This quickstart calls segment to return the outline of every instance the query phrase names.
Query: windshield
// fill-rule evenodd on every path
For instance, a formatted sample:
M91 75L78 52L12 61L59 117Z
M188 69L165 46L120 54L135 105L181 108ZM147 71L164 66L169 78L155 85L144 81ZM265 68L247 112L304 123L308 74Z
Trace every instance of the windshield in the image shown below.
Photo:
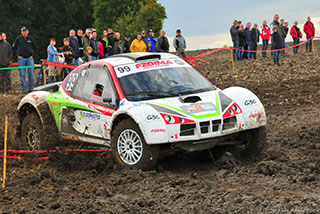
M120 77L119 80L121 87L126 98L130 101L137 101L153 99L178 96L208 91L215 90L215 87L204 77L197 71L190 67L165 67L167 68L162 68L140 72Z

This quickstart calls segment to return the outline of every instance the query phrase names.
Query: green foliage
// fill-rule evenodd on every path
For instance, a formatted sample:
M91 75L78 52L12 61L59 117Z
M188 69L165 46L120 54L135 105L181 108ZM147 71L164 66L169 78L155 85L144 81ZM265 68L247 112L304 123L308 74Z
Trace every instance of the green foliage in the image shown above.
M155 0L75 0L71 1L63 0L48 1L44 0L32 0L16 1L0 0L1 9L0 18L0 31L4 31L7 35L8 41L12 44L15 38L20 35L20 27L25 26L29 27L30 35L34 37L38 46L38 50L36 53L36 62L47 57L46 49L49 43L49 39L53 37L57 39L57 47L61 47L63 43L62 41L64 37L69 37L69 29L78 29L80 28L84 30L88 27L96 26L99 34L105 29L112 27L114 31L119 31L123 37L127 34L135 35L139 32L152 28L157 36L162 28L164 19L166 18L165 8Z
M93 5L95 22L95 26L99 32L110 27L115 31L121 32L120 33L123 38L127 34L136 35L143 30L153 29L156 35L158 35L163 26L163 22L166 16L165 8L159 3L155 0L124 0L120 3L116 0L103 1L105 0L93 0Z
M1 30L7 33L8 40L11 44L17 36L20 35L20 28L23 26L28 26L30 33L30 35L34 37L38 46L38 50L36 53L36 63L41 58L46 58L47 54L46 49L49 43L49 39L53 37L57 38L57 46L62 46L62 39L69 36L69 30L73 28L76 29L80 28L84 29L93 25L93 20L92 15L93 11L91 1L85 0L75 0L71 1L63 0L48 1L42 0L34 0L14 1L0 0L1 9L2 11L0 14Z

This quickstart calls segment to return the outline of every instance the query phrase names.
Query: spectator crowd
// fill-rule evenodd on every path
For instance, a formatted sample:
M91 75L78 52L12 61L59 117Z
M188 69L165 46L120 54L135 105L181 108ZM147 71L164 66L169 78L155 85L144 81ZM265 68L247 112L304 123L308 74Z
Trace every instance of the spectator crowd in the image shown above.
M69 36L63 39L63 45L60 49L56 47L56 39L51 37L47 50L47 61L64 63L74 65L79 65L85 62L106 58L116 54L135 52L169 52L170 45L165 31L162 30L158 39L152 29L149 29L147 36L144 30L132 40L130 35L125 35L123 42L119 32L114 32L111 28L104 30L102 35L99 39L95 28L87 28L85 32L81 29L73 30L72 28L69 32ZM10 68L8 68L14 57L16 57L19 65L19 72L23 94L33 90L34 74L34 59L35 52L38 48L35 39L30 35L27 26L20 29L21 34L14 41L12 46L7 42L5 33L1 33L0 38L0 76L1 80L0 89L0 93L12 93L11 88ZM173 45L178 55L185 58L186 41L182 35L180 28L176 32L176 36L173 41ZM55 76L60 77L59 73L59 69L51 68L48 73L48 76ZM26 73L28 76L28 85L26 81ZM55 77L56 81L62 80Z
M271 50L276 50L270 53L273 58L274 64L279 66L280 64L279 60L280 54L285 54L285 50L281 50L287 46L285 41L289 33L293 40L293 45L298 45L302 36L302 30L298 26L298 21L294 21L294 23L289 31L289 23L282 19L279 21L280 18L278 14L275 14L269 27L265 19L259 29L256 22L251 29L251 22L246 23L245 28L241 21L234 20L234 21L230 29L230 33L234 48L233 53L234 59L237 60L249 59L251 58L256 59L256 53L260 39L262 40L262 57L266 58L269 41L271 42ZM315 28L312 22L310 17L308 17L306 23L304 24L303 31L306 35L308 41L306 44L306 51L311 53L312 49L312 39L315 35ZM295 46L293 49L293 53L296 54L298 53L299 46Z

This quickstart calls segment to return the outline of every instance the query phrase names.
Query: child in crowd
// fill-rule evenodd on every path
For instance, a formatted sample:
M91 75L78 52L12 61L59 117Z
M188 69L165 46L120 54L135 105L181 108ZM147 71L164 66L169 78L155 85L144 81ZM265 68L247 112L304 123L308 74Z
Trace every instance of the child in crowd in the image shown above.
M55 48L56 42L57 41L53 38L51 38L49 43L50 43L48 47L47 48L47 52L48 58L47 56L47 61L52 62L57 62L57 56L61 55L58 52L56 46ZM53 82L54 80L56 68L52 66L49 66L47 70L48 82L49 83Z
M56 47L55 48L56 42L57 41L53 38L51 38L49 43L50 43L48 47L47 48L47 52L48 58L47 56L47 61L51 62L55 62L57 61L57 57L59 54Z
M84 61L87 62L92 61L92 54L93 48L90 46L89 45L86 49L86 52L83 58Z
M74 56L74 52L71 46L70 47L70 42L69 38L64 38L63 40L64 46L60 49L60 53L61 52L64 54L65 58L65 62L68 64L72 64L72 63Z
M279 33L278 32L278 28L276 27L273 28L272 40L272 44L274 48L274 50L277 50L282 48L282 39ZM274 64L280 66L279 59L279 55L280 51L277 51L273 52L273 54Z

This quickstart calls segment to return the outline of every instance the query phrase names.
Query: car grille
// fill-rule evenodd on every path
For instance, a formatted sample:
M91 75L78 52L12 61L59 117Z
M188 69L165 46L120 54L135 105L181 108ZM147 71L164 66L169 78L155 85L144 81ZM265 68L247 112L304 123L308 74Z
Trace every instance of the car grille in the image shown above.
M201 134L208 133L209 132L210 122L211 121L208 121L204 122L200 122L200 128Z
M187 136L194 135L195 133L196 124L194 123L190 124L181 124L180 127L180 136Z
M225 118L223 121L223 130L227 130L230 129L235 128L237 123L237 119L236 116L232 116L234 117Z
M212 132L215 132L219 130L219 126L221 125L221 120L216 120L212 121Z

